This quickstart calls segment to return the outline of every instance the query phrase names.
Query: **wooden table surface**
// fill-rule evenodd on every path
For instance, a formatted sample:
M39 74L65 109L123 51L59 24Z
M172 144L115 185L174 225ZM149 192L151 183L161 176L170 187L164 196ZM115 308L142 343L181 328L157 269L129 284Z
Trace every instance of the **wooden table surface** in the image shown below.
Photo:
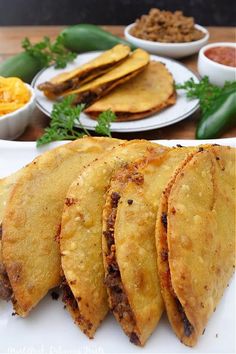
M0 27L0 61L21 51L21 40L25 37L29 37L32 42L36 42L41 40L44 35L54 39L64 27L60 26L24 26L22 27ZM194 115L178 123L167 127L146 132L132 133L114 133L113 136L116 137L130 139L136 138L155 139L194 139L195 128L198 117L198 113L195 113ZM27 141L33 141L42 135L44 129L49 123L49 118L46 116L36 108L31 123L23 134L18 140ZM235 41L235 29L231 27L209 27L208 29L210 33L210 42ZM197 55L194 55L181 60L182 63L192 70L197 73ZM102 26L107 30L114 34L123 37L123 26ZM236 128L233 128L221 137L236 137Z

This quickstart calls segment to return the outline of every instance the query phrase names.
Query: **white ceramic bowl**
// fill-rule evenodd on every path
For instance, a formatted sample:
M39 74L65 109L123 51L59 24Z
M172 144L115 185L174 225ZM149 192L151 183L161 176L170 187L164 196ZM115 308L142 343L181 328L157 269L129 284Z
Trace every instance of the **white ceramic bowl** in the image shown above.
M217 42L219 43L215 43L209 44L205 46L200 50L198 58L198 71L201 76L208 76L211 83L219 86L223 86L226 80L227 81L232 81L236 80L236 68L217 63L207 57L204 53L210 48L221 46L225 46L232 47L236 48L236 43L230 42Z
M32 118L32 113L35 107L35 95L34 90L30 85L26 84L25 85L27 86L31 93L31 97L29 101L23 106L19 109L11 113L9 113L3 116L0 116L0 139L12 140L16 138L23 133L27 126L30 121L31 116Z
M209 32L203 27L199 25L195 25L195 28L205 33L205 36L201 39L196 41L184 43L163 43L140 39L131 35L130 30L135 24L133 23L126 27L124 31L125 38L131 43L138 47L139 47L153 54L159 54L157 55L173 58L180 58L188 56L198 52L208 41L209 37Z

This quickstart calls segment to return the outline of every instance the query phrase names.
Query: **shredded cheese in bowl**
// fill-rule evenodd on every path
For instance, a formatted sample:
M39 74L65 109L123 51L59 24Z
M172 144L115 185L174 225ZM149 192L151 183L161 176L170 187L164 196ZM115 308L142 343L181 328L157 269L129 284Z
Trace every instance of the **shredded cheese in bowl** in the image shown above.
M29 90L22 80L18 78L14 77L6 78L0 76L0 117L7 114L17 110L26 104L30 100L31 96L31 94Z

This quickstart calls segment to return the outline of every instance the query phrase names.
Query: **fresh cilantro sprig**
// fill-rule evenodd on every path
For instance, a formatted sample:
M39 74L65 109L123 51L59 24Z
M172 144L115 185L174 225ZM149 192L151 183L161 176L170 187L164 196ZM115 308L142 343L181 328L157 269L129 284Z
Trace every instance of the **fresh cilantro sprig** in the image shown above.
M72 95L66 97L60 102L54 103L51 115L51 121L49 127L46 128L43 136L40 137L37 141L37 147L44 145L53 141L68 140L74 140L82 137L85 135L90 135L87 129L83 125L80 120L80 115L85 107L84 103L77 106L73 105L74 96ZM115 120L116 116L112 111L108 110L100 114L98 118L97 125L94 130L99 134L111 137L110 128L111 122ZM74 128L76 124L78 128Z
M35 44L32 44L28 38L25 38L22 42L22 46L25 51L37 59L40 63L42 67L47 67L51 65L55 65L55 68L62 68L66 67L67 63L75 59L77 55L76 53L72 52L65 48L62 37L58 36L55 42L51 42L50 38L44 37L42 41Z
M115 121L116 117L116 115L110 110L108 110L101 113L98 118L98 123L96 127L95 128L95 132L99 134L111 137L110 127L111 123Z
M186 91L186 96L191 99L191 98L195 98L199 99L199 102L202 113L204 114L210 109L216 98L217 98L228 91L229 90L236 90L236 81L232 82L226 82L224 86L225 87L219 87L210 83L209 79L206 75L197 84L192 78L187 81L183 84L178 84L176 85L176 89L182 89Z

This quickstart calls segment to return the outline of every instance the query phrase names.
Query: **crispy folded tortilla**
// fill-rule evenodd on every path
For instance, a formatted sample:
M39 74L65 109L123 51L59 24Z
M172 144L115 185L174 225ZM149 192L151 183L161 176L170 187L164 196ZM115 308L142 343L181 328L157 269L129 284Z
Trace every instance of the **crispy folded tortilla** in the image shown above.
M3 217L8 198L9 198L10 192L19 177L22 170L20 170L15 173L10 175L7 177L0 180L0 299L8 300L10 299L12 294L12 290L9 281L5 268L2 261L2 225Z
M215 309L225 289L234 270L235 264L235 188L236 184L235 167L236 151L232 148L218 146L208 150L201 149L191 157L185 161L185 166L176 173L163 193L158 215L156 229L156 236L158 259L158 268L163 297L170 322L176 334L185 345L194 346L205 327L209 318Z
M147 117L175 103L176 101L176 97L173 77L167 69L165 65L159 62L151 61L149 64L141 73L130 80L114 89L113 91L90 106L84 111L93 118L96 118L100 113L109 109L115 113L118 121L126 121L140 119Z
M155 240L155 232L156 216L162 192L177 168L193 149L189 148L176 148L159 155L152 152L144 159L135 164L131 164L123 168L113 176L107 196L103 214L103 237L102 241L105 271L105 282L107 286L110 306L116 318L132 342L138 345L143 345L154 330L163 312L164 306L161 294L157 270L157 258Z
M97 328L107 313L108 309L107 294L106 288L104 282L104 272L102 252L102 213L105 200L105 193L108 187L112 174L116 169L129 162L133 161L146 155L151 151L155 151L156 155L161 154L168 149L147 141L137 140L124 143L105 156L99 159L86 168L76 181L74 181L69 190L66 198L61 227L60 243L62 268L65 276L64 287L64 294L63 298L69 311L74 319L81 329L88 337L92 338Z
M62 95L69 91L77 89L82 85L87 82L99 76L112 69L116 65L124 60L130 54L130 49L127 45L119 44L111 49L106 51L94 59L83 65L69 72L65 72L54 77L49 81L43 83L38 86L38 89L44 91L44 94L49 97L54 98Z
M149 54L142 49L138 49L130 54L130 56L119 65L114 68L107 73L92 81L82 86L78 89L67 92L67 95L73 94L75 95L74 104L83 103L87 105L91 104L106 94L117 86L125 82L138 74L148 65L149 61Z
M42 154L31 163L25 167L12 190L5 209L3 220L2 251L3 261L14 294L13 303L16 312L23 317L31 310L50 289L58 285L60 281L60 261L59 246L56 239L60 232L60 224L64 201L68 187L86 165L103 153L108 151L121 142L119 140L107 138L95 138L85 137Z

